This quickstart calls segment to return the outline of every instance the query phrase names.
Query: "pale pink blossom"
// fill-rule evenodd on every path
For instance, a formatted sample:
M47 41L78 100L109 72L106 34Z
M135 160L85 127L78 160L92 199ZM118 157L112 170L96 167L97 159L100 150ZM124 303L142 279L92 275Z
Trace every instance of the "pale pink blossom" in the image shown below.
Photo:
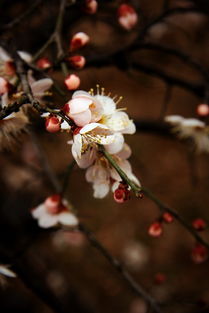
M72 38L70 44L70 50L73 51L78 49L84 46L89 42L90 38L86 33L83 32L79 32L75 34Z
M55 226L59 224L71 227L75 227L78 225L78 221L77 217L73 214L69 204L65 199L60 199L62 198L58 195L53 195L49 197L45 200L46 201L39 205L34 209L31 211L33 217L38 220L38 225L43 228L47 228Z
M67 76L64 81L65 85L68 90L74 90L78 88L80 84L80 78L75 74L71 74Z
M197 107L197 114L200 116L204 116L202 117L207 116L209 115L209 105L206 103L202 103L204 104L199 104Z
M99 101L98 101L88 93L83 91L77 91L72 95L72 100L68 101L64 108L65 113L72 119L73 119L76 125L80 127L82 127L90 123L99 121L101 119L102 115L102 107Z
M118 9L118 20L121 26L127 30L131 30L136 24L138 20L138 16L137 13L133 7L127 4L121 4Z
M171 116L167 116L164 120L173 126L172 131L181 139L183 139L192 138L194 142L196 148L198 152L209 152L209 129L207 125L204 122L194 118L183 118L182 116L175 115Z

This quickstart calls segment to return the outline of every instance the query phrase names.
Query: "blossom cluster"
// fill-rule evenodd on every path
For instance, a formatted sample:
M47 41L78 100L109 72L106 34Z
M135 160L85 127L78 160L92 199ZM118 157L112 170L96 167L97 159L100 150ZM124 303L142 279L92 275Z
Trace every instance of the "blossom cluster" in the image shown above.
M124 109L117 109L117 104L121 99L112 98L104 93L104 89L97 86L97 92L95 95L92 89L89 93L81 90L74 92L72 99L68 101L62 109L66 116L74 122L74 127L67 126L66 129L71 129L74 138L68 143L72 144L72 155L80 168L86 169L86 180L93 184L94 198L102 198L106 196L111 188L114 193L114 197L117 202L123 202L129 198L129 187L124 183L116 170L110 165L108 161L100 151L101 144L107 152L111 155L113 159L125 173L131 181L140 186L140 182L132 172L131 166L128 160L131 154L131 148L125 143L124 134L134 134L136 130L134 123L128 116ZM46 128L52 132L57 131L63 127L60 118L48 114L46 121Z
M0 108L5 109L8 105L16 100L22 95L22 91L21 87L18 83L18 75L17 77L14 61L10 55L0 46ZM14 112L10 114L6 117L0 121L1 126L0 129L0 137L1 149L9 146L14 139L25 127L29 122L28 116L26 111L27 105L25 105L25 109L21 108L18 112ZM34 96L38 101L42 102L45 95L49 93L46 92L52 87L53 81L49 78L44 78L39 80L35 80L32 74L32 70L28 70L28 81ZM22 51L18 51L19 56L26 62L29 63L32 61L31 55L27 53Z
M192 139L198 152L209 152L209 129L205 122L199 120L194 118L183 118L182 116L176 115L166 116L165 121L168 123L172 126L172 131L181 139Z

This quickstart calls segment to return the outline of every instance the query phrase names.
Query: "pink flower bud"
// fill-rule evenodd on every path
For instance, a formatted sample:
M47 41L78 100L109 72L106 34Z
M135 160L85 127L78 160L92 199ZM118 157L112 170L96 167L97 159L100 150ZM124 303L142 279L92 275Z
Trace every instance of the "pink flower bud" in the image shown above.
M208 259L208 249L204 246L198 243L197 243L193 249L192 250L191 257L194 263L199 264L203 263L204 262Z
M201 231L205 229L206 227L206 223L202 218L199 218L195 219L192 223L192 225L194 228L195 229L198 231Z
M172 223L174 219L173 215L168 212L164 212L162 216L164 222L168 223Z
M148 230L148 234L153 237L157 237L161 236L161 235L163 231L161 222L156 221L154 222L150 225L150 226Z
M128 190L128 186L123 184L120 184L118 188L114 191L114 200L118 203L123 203L128 200L130 199L130 191Z
M42 58L40 58L36 63L37 67L41 69L46 69L51 67L52 65L51 61L46 57Z
M67 76L64 81L65 85L68 90L74 90L78 88L80 84L80 79L77 75L73 74L71 74Z
M9 82L4 78L2 77L0 77L0 96L8 92L9 92L10 86Z
M51 116L47 118L45 124L46 129L47 131L52 133L57 132L60 130L60 120L55 116Z
M73 56L68 59L72 67L76 69L80 69L83 68L86 62L85 57L78 55L74 56Z
M135 10L132 6L125 4L121 4L118 9L118 20L121 26L127 30L131 30L136 24L138 20L138 16Z
M197 114L200 116L208 116L209 114L209 105L207 104L199 104L197 107Z
M85 3L85 12L91 14L92 14L96 13L98 5L97 1L95 0L86 0Z
M88 43L90 39L89 37L86 33L82 32L79 32L75 34L72 38L70 44L70 50L73 51L78 49L82 47Z

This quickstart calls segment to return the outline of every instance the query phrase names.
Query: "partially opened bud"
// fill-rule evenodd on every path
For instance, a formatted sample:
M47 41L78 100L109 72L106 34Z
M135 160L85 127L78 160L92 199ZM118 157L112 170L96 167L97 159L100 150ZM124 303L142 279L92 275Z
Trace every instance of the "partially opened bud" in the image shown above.
M85 12L91 14L92 14L96 13L98 5L97 1L95 0L86 0L85 3Z
M125 4L121 4L118 9L118 20L121 26L127 30L131 30L136 24L138 20L138 16L135 10L132 6Z
M74 90L78 88L80 84L80 79L77 75L73 74L71 74L67 76L64 81L65 85L66 86L68 90Z
M198 218L196 219L192 222L192 226L198 231L204 230L206 227L206 223L202 218Z
M86 33L83 32L79 32L75 34L72 38L70 44L70 50L73 51L78 49L84 46L89 42L90 38Z
M164 212L162 216L164 222L168 223L172 223L174 219L173 215L168 212Z
M78 55L74 56L73 56L68 59L72 67L76 69L80 69L83 68L86 62L85 57Z
M191 257L194 262L194 263L199 264L203 263L204 262L208 259L208 249L204 246L198 243L197 243L193 249L192 250Z
M51 67L52 65L51 61L46 57L42 58L40 58L36 63L37 67L39 67L41 69L46 69Z
M156 222L153 222L150 226L148 230L148 234L153 237L157 237L161 236L161 235L163 231L162 227L162 223L158 221L154 221Z
M199 104L197 107L197 114L200 116L204 116L202 117L207 116L209 115L209 105L205 103L206 104Z
M120 184L118 188L114 191L114 200L118 203L123 203L130 199L130 190L128 190L128 187L124 185Z
M46 120L45 124L46 128L47 131L53 133L58 132L60 129L60 119L59 121L58 117L54 116L49 116Z
M9 92L10 86L9 82L4 78L2 77L0 77L0 96L8 92Z
M61 196L59 194L55 194L51 196L46 198L45 202L44 203L48 212L52 214L57 214L59 211L59 207L61 203Z

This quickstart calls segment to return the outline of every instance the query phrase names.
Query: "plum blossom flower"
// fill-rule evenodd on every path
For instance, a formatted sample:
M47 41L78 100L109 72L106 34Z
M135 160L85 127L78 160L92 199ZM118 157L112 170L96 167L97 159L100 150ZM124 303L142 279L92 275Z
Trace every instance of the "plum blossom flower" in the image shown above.
M173 132L176 133L179 138L182 139L192 138L198 152L209 152L209 130L207 125L203 122L197 119L193 118L184 118L180 116L176 115L172 115L174 116L167 116L164 120L173 126Z
M96 158L96 162L86 170L86 180L92 183L94 192L94 198L102 198L106 196L111 188L114 193L121 183L121 178L114 168L113 168L103 156ZM125 172L129 179L136 183L140 187L140 183L136 177L132 172L131 166L127 159L131 153L130 147L126 144L124 144L121 150L118 154L111 155L123 171Z
M70 50L73 51L74 51L84 46L89 42L90 38L86 33L82 32L79 32L75 34L72 38L70 44Z
M71 208L69 204L66 199L61 199L60 195L56 194L46 198L46 199L43 203L39 204L36 208L33 209L31 213L34 218L38 220L38 225L43 228L47 228L55 226L59 224L65 225L71 227L76 227L78 224L78 220L76 216L72 213Z
M17 276L11 269L10 270L8 266L4 265L0 265L0 275L2 275L8 277L14 278Z

